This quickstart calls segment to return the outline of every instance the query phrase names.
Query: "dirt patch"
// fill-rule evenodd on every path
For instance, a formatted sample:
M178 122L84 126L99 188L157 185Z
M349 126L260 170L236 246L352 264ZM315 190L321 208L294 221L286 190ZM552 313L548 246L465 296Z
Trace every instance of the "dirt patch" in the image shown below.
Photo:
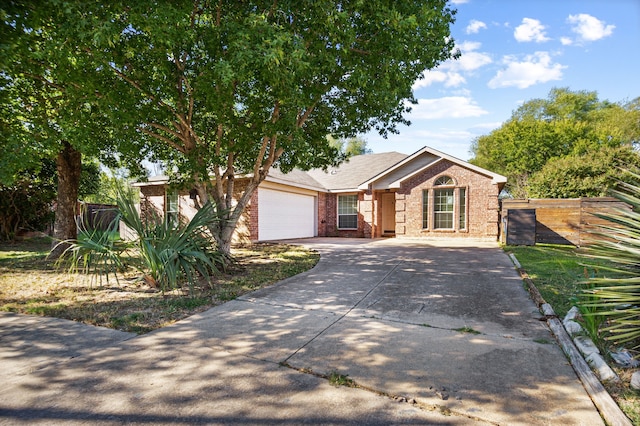
M138 333L145 333L238 297L243 294L274 283L312 268L320 258L318 254L301 247L282 244L258 244L234 248L232 254L235 260L228 270L218 275L210 282L195 286L191 291L187 287L163 293L147 285L135 271L127 271L116 278L98 280L82 274L69 274L45 258L51 245L45 238L10 244L0 244L0 310L69 319L89 324Z

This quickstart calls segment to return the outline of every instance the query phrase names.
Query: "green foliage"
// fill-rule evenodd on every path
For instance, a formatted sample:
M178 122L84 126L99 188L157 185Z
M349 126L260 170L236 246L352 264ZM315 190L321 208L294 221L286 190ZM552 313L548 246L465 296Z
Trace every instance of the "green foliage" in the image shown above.
M341 386L350 387L356 387L354 380L348 377L348 374L342 374L336 371L329 372L328 379L330 384L337 387Z
M216 248L210 235L207 230L212 222L220 219L212 203L205 204L188 223L181 222L176 226L171 220L155 218L141 219L135 204L127 199L120 197L118 203L122 222L137 234L137 239L135 245L140 261L140 269L144 276L145 281L152 286L164 291L172 290L178 288L186 281L192 290L200 278L206 279L224 263L224 257Z
M126 172L120 170L118 171L112 171L106 172L101 170L97 176L97 184L94 192L91 193L84 197L84 201L88 203L107 204L115 204L118 198L118 194L123 193L129 183L129 180ZM132 198L133 201L138 202L139 200L139 193L129 193L127 196Z
M640 137L640 128L637 124L640 117L639 100L623 104L613 104L607 101L599 101L596 92L574 91L564 88L555 88L550 91L548 99L532 99L517 109L509 120L499 128L474 140L471 149L474 156L472 163L505 175L510 179L506 187L517 199L535 196L556 197L571 195L577 197L606 192L611 186L612 182L601 174L615 175L616 163L597 164L594 157L604 160L613 158L628 161L628 153ZM591 179L585 183L579 181L585 176ZM544 188L546 184L554 187Z
M60 243L68 246L58 263L62 265L68 262L70 272L81 272L102 280L103 275L108 282L110 275L117 277L116 272L126 269L125 261L129 262L143 274L143 279L150 285L164 292L180 288L187 283L193 295L195 287L200 279L208 279L223 263L223 256L217 251L207 230L211 222L218 220L218 216L212 204L207 204L198 211L192 220L187 223L180 223L176 226L170 221L156 217L142 220L133 201L124 193L117 198L119 213L106 231L95 230L82 232L77 241L64 241ZM136 234L136 241L124 242L120 240L118 232L120 221Z
M118 229L119 225L119 215L115 220L110 224L107 230L89 229L81 225L77 240L65 240L58 244L66 247L62 255L56 262L59 267L66 266L69 273L82 273L91 277L91 283L97 282L99 286L103 284L103 278L108 282L111 276L118 281L118 272L122 272L126 268L123 259L123 254L131 246L120 240Z
M605 147L583 154L570 154L563 157L551 159L536 173L529 180L529 196L537 198L570 198L606 196L609 189L614 187L621 178L621 168L640 167L640 155L630 146L614 147Z
M607 269L606 276L590 278L585 286L580 303L581 307L595 316L604 316L608 325L599 331L604 334L606 339L617 345L623 345L636 350L640 350L640 175L634 172L630 181L620 185L612 194L629 205L630 209L619 209L617 212L597 215L607 220L606 224L598 226L598 230L593 232L593 243L588 247L587 255L591 258L605 260L617 266Z
M346 139L344 138L336 139L329 135L327 138L330 144L334 146L340 150L344 155L347 158L357 155L369 154L373 151L367 147L367 141L360 137L354 137Z
M37 169L27 169L16 174L11 180L12 184L0 185L0 240L13 240L18 232L23 230L34 231L45 231L53 222L53 214L52 205L56 195L55 163L51 161L43 161Z
M76 114L55 118L77 146L81 135L92 142L87 149L99 147L104 162L112 151L131 166L146 156L166 162L179 180L197 189L200 204L211 200L227 216L210 230L222 250L228 251L232 232L257 185L265 178L272 166L287 172L297 167L304 169L333 165L344 159L340 152L325 141L326 134L347 137L375 129L384 135L397 131L397 124L406 122L407 103L415 102L411 87L424 71L458 55L449 32L455 13L445 0L425 2L415 0L351 2L321 0L312 2L286 1L258 1L180 2L124 1L94 2L49 0L25 14L9 8L2 29L11 47L6 63L41 58L48 63L55 85L45 84L51 91L55 89ZM234 175L245 172L251 179L244 193L233 202ZM97 133L90 123L99 123L103 130ZM77 127L65 126L75 119ZM41 84L41 78L28 83Z
M80 199L82 199L97 193L100 189L101 180L100 179L100 164L96 161L83 161L80 179L80 184L78 190L78 195Z

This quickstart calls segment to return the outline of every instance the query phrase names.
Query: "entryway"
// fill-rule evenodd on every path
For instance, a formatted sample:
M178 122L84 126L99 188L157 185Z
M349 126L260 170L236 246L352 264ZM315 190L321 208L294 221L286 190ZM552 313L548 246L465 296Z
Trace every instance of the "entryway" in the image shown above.
M396 222L395 213L395 193L391 192L386 192L381 194L380 201L381 199L381 226L382 236L388 237L389 236L395 236L395 226Z

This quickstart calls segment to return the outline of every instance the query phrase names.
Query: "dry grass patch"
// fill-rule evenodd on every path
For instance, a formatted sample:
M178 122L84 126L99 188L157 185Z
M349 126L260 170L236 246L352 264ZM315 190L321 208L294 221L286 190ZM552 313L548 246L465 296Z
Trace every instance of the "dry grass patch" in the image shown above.
M5 311L62 318L141 334L167 325L183 318L233 299L243 294L274 283L312 268L320 258L318 254L300 247L282 244L259 244L235 248L232 253L236 261L226 272L218 276L209 284L203 282L191 292L186 288L163 293L146 285L132 270L119 275L117 280L95 282L90 277L80 274L69 274L58 268L46 258L50 244L45 238L12 244L0 243L0 311Z

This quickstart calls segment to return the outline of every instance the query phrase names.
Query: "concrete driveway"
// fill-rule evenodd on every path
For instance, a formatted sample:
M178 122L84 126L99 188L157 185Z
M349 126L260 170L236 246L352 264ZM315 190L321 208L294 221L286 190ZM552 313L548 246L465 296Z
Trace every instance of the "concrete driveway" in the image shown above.
M493 243L474 242L338 239L312 239L296 241L320 251L322 259L314 269L151 333L139 336L77 324L62 320L0 314L0 422L7 424L376 424L422 424L445 425L487 424L594 425L604 423L523 287L522 282L507 256ZM325 377L332 375L353 380L359 388L333 387Z

